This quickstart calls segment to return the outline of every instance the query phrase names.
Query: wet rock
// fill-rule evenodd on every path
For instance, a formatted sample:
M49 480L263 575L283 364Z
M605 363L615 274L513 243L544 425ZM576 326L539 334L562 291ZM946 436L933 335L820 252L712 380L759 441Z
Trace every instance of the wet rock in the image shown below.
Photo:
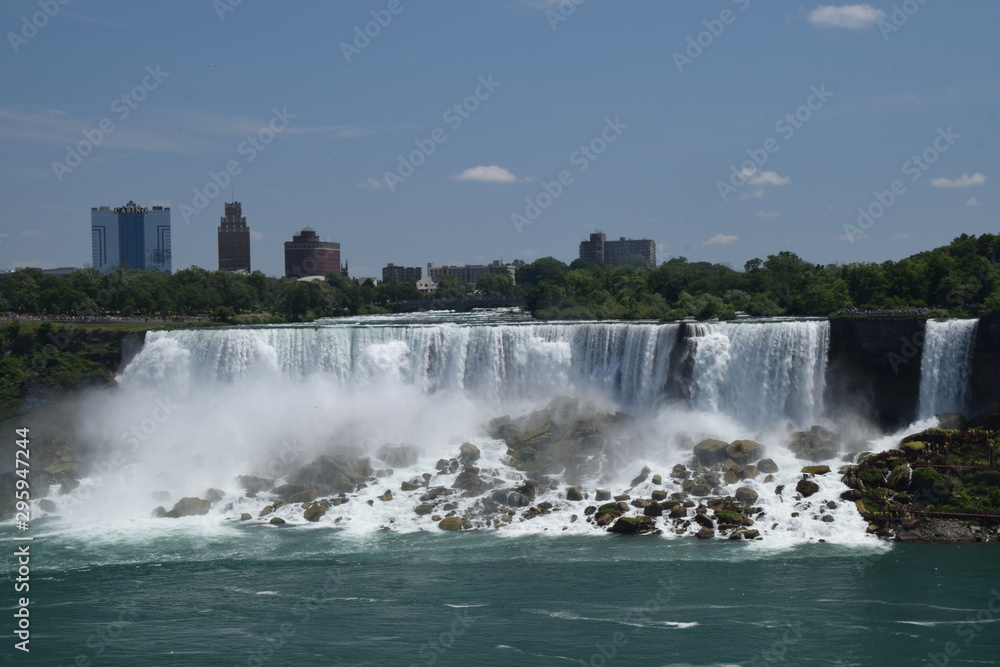
M493 501L505 506L518 508L523 507L528 507L531 503L531 499L526 495L515 489L500 489L495 491L490 495Z
M481 455L480 448L470 443L466 442L461 445L460 450L459 458L462 462L471 463L478 461Z
M761 473L767 474L771 474L776 473L779 471L778 467L774 461L768 457L757 462L757 467Z
M274 508L272 505L269 505L264 507L258 515L258 518L262 518L268 515L272 512Z
M287 522L279 517L272 517L274 518L270 519L269 524L278 526L283 525Z
M912 470L908 464L902 464L893 468L886 481L887 486L898 491L905 490L909 484L912 477Z
M745 479L753 479L757 477L759 473L759 469L758 466L751 464L747 464L744 468L743 473Z
M52 513L56 512L58 508L52 500L46 498L39 501L38 505L39 509L43 511L48 513Z
M422 504L415 507L415 513L419 516L424 516L432 513L433 510L433 506L429 504Z
M710 495L712 491L712 487L710 485L703 483L694 486L691 490L691 494L695 496L701 497L705 497Z
M173 508L166 516L173 518L178 518L186 516L204 515L209 512L211 504L206 500L193 497L185 497L176 503Z
M641 470L640 474L633 479L630 484L630 487L634 487L646 481L648 478L651 471L649 467L645 466Z
M168 516L167 510L163 506L159 506L153 510L152 515L153 518L163 518Z
M438 523L438 527L440 530L454 532L459 531L463 529L463 523L461 517L449 517L442 520Z
M588 506L585 510L584 512L585 516L590 516L594 514L596 512L597 508L596 506Z
M755 529L750 529L752 530L747 530L743 532L743 538L749 540L757 539L760 535L759 531Z
M705 514L700 513L696 513L694 517L695 521L700 525L704 527L712 529L715 525L711 518Z
M488 490L489 486L486 482L479 477L478 470L474 469L467 469L458 476L452 486L452 488L462 490L466 496L478 496Z
M802 474L823 475L829 473L831 470L828 465L813 465L809 466L804 466L801 470Z
M163 490L157 491L152 494L152 498L158 502L165 503L169 501L171 497L170 492ZM270 489L270 486L266 487Z
M401 483L401 491L405 492L417 490L423 487L423 485L419 483L413 482L409 482L405 481Z
M569 501L581 501L585 499L582 493L578 488L574 487L570 487L566 492L566 499Z
M859 490L853 489L849 489L843 492L840 496L841 499L847 501L855 501L863 499L863 494Z
M764 479L765 484L766 483L772 483L774 482L774 478L773 474L768 474Z
M386 490L383 494L378 497L379 500L384 501L390 501L394 498L391 490Z
M327 509L324 505L317 503L312 505L304 512L303 516L307 521L316 522L327 513Z
M652 501L643 508L643 516L657 517L662 515L665 509L656 501Z
M785 485L779 485L775 487L775 493L778 495L782 495L785 487Z
M662 485L662 476L658 474L657 474L652 477L651 481L653 485L658 485L656 486Z
M715 538L715 532L712 528L704 527L697 532L695 536L697 538L704 539Z
M735 499L747 506L752 506L758 500L758 493L752 489L745 487L739 487L735 493Z
M736 483L739 481L739 477L735 471L729 470L724 474L723 480L726 485L731 485Z
M803 479L798 481L796 485L796 490L803 498L807 498L813 495L819 491L819 485L812 481Z
M814 461L822 461L834 458L839 454L839 439L837 435L819 426L813 426L810 430L793 433L791 441L787 447L795 454L796 458Z
M664 490L654 490L651 494L652 500L657 501L661 501L666 500L667 496L667 492Z
M242 513L239 520L244 521L250 520L253 518L251 514L247 513Z
M727 449L730 444L720 440L712 439L707 439L700 442L694 447L693 452L696 459L700 465L708 467L722 463L727 457Z
M211 503L215 503L221 500L225 497L225 493L221 490L216 488L209 488L205 494L205 498Z
M412 445L404 444L397 445L387 444L377 449L376 456L383 461L389 466L403 468L411 467L417 463L420 452L418 448Z
M436 470L443 474L453 474L457 472L459 467L459 463L457 459L439 459L436 464Z
M609 532L626 535L634 535L658 533L654 519L645 515L644 517L625 517L619 518L609 530Z
M759 459L763 452L763 446L756 442L751 440L736 440L727 446L726 453L730 459L741 465Z
M670 474L671 478L676 479L685 479L688 474L686 467L682 464L677 464L673 466Z
M631 496L628 494L622 494L614 496L614 500L618 502L623 502L627 501L631 499Z

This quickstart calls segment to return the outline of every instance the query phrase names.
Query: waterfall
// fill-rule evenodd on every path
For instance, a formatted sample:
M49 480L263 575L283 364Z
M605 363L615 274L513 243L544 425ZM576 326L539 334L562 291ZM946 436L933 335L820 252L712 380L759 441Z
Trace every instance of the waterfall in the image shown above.
M365 326L344 324L150 332L144 349L123 372L120 382L183 386L281 381L295 383L319 375L346 390L360 390L385 383L414 387L426 395L451 390L479 400L548 400L558 395L596 393L629 408L654 407L664 401L666 383L686 370L671 367L671 356L681 328L677 325L605 323L471 325L441 323L404 326ZM798 426L809 426L821 417L829 327L826 321L792 321L784 322L700 324L691 326L690 367L690 396L693 409L726 414L753 428L785 419Z
M829 324L825 321L795 321L775 323L725 323L714 325L697 325L694 329L695 352L691 383L693 406L703 410L725 413L752 427L760 427L769 423L787 420L798 426L806 426L817 422L822 415L829 332Z
M964 413L969 408L971 367L978 321L977 319L927 320L925 327L925 339L922 353L918 419L929 419L940 413L951 412Z

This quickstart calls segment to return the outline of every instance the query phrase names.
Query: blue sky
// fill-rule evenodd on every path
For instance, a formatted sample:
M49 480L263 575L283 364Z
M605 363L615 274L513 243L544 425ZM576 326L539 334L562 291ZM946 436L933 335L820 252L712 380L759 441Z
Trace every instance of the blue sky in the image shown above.
M741 267L747 259L788 249L815 263L893 260L946 243L960 233L996 232L1000 82L1000 3L991 0L811 3L752 0L565 0L266 2L250 0L139 2L88 0L9 1L0 5L1 48L0 163L0 266L80 266L90 261L90 207L134 202L172 207L174 267L217 268L216 229L230 192L208 184L230 181L253 231L252 264L272 276L283 273L282 243L307 224L341 246L354 276L378 275L387 262L411 266L553 256L569 262L588 233L655 239L660 261L679 255Z

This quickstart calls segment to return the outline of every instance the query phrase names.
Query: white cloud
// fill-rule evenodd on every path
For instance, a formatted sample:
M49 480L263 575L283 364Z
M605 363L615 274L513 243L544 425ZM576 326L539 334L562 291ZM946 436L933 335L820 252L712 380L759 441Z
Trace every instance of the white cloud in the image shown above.
M971 207L975 207L980 205L976 197L972 197L965 202L966 205Z
M872 27L881 19L886 18L886 13L866 3L864 4L844 5L840 6L830 5L819 5L808 14L808 19L811 24L823 26L856 29L864 29Z
M517 182L518 178L511 172L507 169L496 165L490 165L488 166L481 165L464 170L460 175L453 177L457 180L469 180L502 183L508 183Z
M741 195L740 199L744 201L746 200L763 198L765 194L765 190L762 188L758 188L751 192L746 192Z
M703 243L703 245L725 245L730 244L738 240L740 238L735 235L727 235L719 233Z
M778 218L783 217L781 213L776 211L770 211L758 210L756 214L757 217L766 218Z
M955 188L964 187L970 187L982 185L986 182L986 177L982 174L977 172L971 176L964 174L957 179L938 178L931 181L932 186L937 187Z
M791 183L791 179L780 175L773 171L765 171L761 172L755 169L748 168L741 171L741 175L748 180L747 182L752 185L761 185L782 186Z

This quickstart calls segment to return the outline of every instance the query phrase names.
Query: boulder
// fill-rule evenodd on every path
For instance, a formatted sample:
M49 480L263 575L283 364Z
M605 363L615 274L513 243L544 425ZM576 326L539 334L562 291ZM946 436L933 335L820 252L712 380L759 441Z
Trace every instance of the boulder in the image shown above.
M280 526L286 524L285 520L284 520L279 517L274 517L268 522L272 525Z
M479 459L481 455L481 452L479 448L471 443L466 442L461 445L460 450L459 458L462 462L473 463Z
M759 531L755 529L750 529L752 530L747 530L743 532L743 538L749 540L757 539L760 535Z
M463 523L461 517L449 517L441 520L438 524L439 530L454 532L463 530Z
M777 473L779 469L775 462L769 458L765 458L758 461L757 466L758 470L762 473L766 474L770 474Z
M167 510L163 506L159 506L153 510L152 515L153 518L163 518L168 516Z
M321 503L315 503L305 510L303 517L310 522L320 521L318 520L327 513L327 508Z
M676 479L685 479L688 474L686 467L682 464L675 464L672 469L670 474L671 478Z
M664 490L654 490L651 494L651 499L654 501L662 501L666 500L667 496L667 492Z
M819 490L819 485L812 481L803 479L799 481L796 486L796 491L805 498L809 497L818 492Z
M423 487L424 485L413 482L409 482L405 481L401 483L401 491L405 492L417 490Z
M248 513L242 513L239 520L244 521L250 520L252 519L252 515Z
M711 495L712 487L708 484L702 483L694 486L691 490L691 494L695 496L703 497Z
M272 488L274 481L275 480L251 475L240 475L237 480L239 485L244 491L249 492L258 493L266 491Z
M569 501L581 501L585 499L581 491L576 487L570 487L566 492L566 499Z
M57 507L55 503L49 499L45 498L40 500L38 504L39 509L45 512L49 513L53 513L57 511Z
M383 494L378 497L379 500L384 501L390 501L394 498L391 490L386 490Z
M696 533L695 537L702 539L715 538L715 533L713 529L707 527L703 527Z
M700 442L694 447L693 454L700 465L710 467L722 463L727 457L727 449L730 445L724 441L713 439L707 439Z
M751 440L736 440L727 446L725 454L736 463L742 465L749 463L760 458L763 453L763 446L756 442Z
M758 493L752 489L745 487L739 487L735 493L735 499L747 506L751 506L758 500Z
M739 481L739 477L737 473L732 470L728 470L725 474L723 478L723 482L727 485L731 485L736 483Z
M167 515L172 518L177 518L187 516L204 515L209 512L211 504L209 501L203 499L191 497L185 497L176 503L173 508Z
M658 485L656 486L662 485L662 476L658 474L654 475L653 474L651 481L653 485Z
M429 504L422 504L415 507L415 513L419 516L424 516L432 513L433 510L433 506Z
M215 503L221 500L225 497L225 493L221 490L217 488L209 488L205 494L205 498L211 503Z
M646 481L648 478L651 471L649 467L645 466L641 470L640 474L633 479L630 484L630 487L634 487Z
M813 465L809 466L804 466L800 471L805 474L820 475L828 474L831 470L828 465Z
M714 528L714 523L710 517L705 514L700 513L696 513L694 518L697 523L702 526L710 529Z
M647 516L641 517L625 517L619 518L609 530L610 533L629 535L649 534L658 532L654 518Z
M839 454L839 436L819 426L813 426L810 430L793 433L788 447L799 460L822 461L834 458Z
M463 490L465 496L474 496L481 495L489 488L488 484L479 477L477 469L470 469L468 468L459 474L451 488Z
M663 506L657 501L653 501L646 505L643 509L643 515L653 517L661 516L663 514L664 510Z
M911 454L922 454L927 450L927 446L925 442L919 441L912 441L910 442L905 442L901 445L901 449L905 452Z
M595 493L595 500L600 502L601 501L607 501L611 500L611 494L609 490L598 489Z
M753 479L757 477L759 473L759 467L753 464L748 464L744 467L743 474L745 479Z
M526 495L516 489L497 489L491 495L491 499L495 502L510 507L528 507L531 503L531 499Z

